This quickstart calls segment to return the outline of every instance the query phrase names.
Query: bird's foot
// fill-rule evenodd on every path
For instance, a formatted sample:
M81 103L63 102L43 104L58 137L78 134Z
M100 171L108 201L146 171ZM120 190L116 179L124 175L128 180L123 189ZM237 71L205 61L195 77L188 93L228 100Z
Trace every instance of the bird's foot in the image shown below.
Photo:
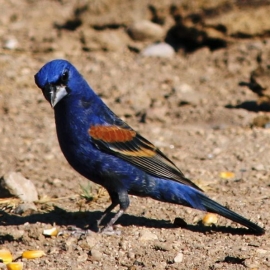
M85 229L81 229L74 227L68 227L67 229L59 232L58 235L64 235L69 237L73 237L80 238L83 236L91 235L92 231L87 229L83 230Z
M121 235L122 232L121 231L116 229L112 226L106 226L104 227L100 229L99 228L99 233L109 235Z

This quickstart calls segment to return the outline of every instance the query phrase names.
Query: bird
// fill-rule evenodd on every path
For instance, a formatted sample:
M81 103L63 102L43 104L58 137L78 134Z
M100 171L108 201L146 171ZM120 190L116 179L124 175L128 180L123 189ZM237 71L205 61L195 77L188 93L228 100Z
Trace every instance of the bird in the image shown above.
M54 115L57 135L60 147L68 163L80 174L91 181L102 186L107 190L112 202L103 213L97 223L100 233L112 230L115 223L126 211L130 205L129 194L141 197L148 197L163 202L167 202L221 215L248 228L251 233L261 235L265 232L263 228L211 199L194 183L184 176L182 172L162 151L132 128L115 114L109 108L95 92L75 67L68 60L56 59L47 63L34 75L35 83L42 91L45 98L54 110ZM101 224L114 208L119 205L119 209L111 219L102 228Z

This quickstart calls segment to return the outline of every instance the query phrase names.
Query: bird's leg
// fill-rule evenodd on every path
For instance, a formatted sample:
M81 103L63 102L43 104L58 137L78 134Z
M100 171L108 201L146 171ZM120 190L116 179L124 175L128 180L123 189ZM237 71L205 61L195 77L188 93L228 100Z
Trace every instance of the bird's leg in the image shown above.
M116 221L120 218L127 209L129 205L130 202L129 201L128 195L126 191L122 191L117 194L118 196L118 201L120 205L120 209L119 210L112 219L108 222L106 226L103 227L100 231L100 232L104 233L111 231L112 231L112 227ZM113 206L111 205L105 212L110 208Z
M116 192L112 192L108 191L109 195L111 199L111 204L103 213L99 220L97 220L97 226L100 226L101 223L108 214L110 214L111 211L119 204L120 204L119 197L117 193Z
M97 220L97 226L100 226L101 223L108 214L120 203L118 202L114 202L112 201L111 205L105 210L100 218L100 219Z

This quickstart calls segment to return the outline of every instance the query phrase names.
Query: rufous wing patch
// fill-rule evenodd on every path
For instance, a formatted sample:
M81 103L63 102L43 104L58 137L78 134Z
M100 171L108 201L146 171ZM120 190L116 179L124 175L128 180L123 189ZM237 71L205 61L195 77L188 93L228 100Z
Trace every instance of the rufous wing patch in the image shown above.
M132 130L124 129L117 126L109 126L95 125L97 126L92 126L88 131L91 137L97 140L101 140L105 142L110 143L123 142L130 141L136 136L136 132Z

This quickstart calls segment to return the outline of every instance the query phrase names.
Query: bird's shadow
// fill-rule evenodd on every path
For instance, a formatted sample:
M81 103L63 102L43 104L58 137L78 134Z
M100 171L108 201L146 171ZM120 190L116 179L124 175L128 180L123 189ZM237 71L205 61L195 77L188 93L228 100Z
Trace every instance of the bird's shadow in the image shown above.
M269 112L270 110L269 103L267 102L263 102L259 104L255 101L251 100L249 101L245 101L239 104L235 105L228 104L224 106L226 107L224 108L231 109L244 109L248 111L255 112L261 112L259 111L265 112Z
M96 221L102 216L102 212L98 211L90 212L79 212L81 211L73 212L68 212L60 207L55 207L51 212L43 213L36 213L31 215L25 216L21 216L10 214L4 212L0 212L0 226L21 225L27 223L33 224L37 222L40 222L48 224L55 224L59 226L75 227L83 230L87 229L97 233L98 230ZM175 229L180 226L175 225L168 220L160 220L148 218L140 216L136 216L128 214L124 214L117 223L121 224L122 227L134 226L152 228L160 228ZM206 234L218 232L225 233L229 233L233 235L242 235L253 234L250 230L243 228L234 228L230 227L220 226L207 227L200 224L192 225L188 224L181 228L194 232L198 232ZM13 237L9 234L3 235L0 230L0 236L3 240L8 241L12 241ZM108 218L109 220L113 215L112 213Z

